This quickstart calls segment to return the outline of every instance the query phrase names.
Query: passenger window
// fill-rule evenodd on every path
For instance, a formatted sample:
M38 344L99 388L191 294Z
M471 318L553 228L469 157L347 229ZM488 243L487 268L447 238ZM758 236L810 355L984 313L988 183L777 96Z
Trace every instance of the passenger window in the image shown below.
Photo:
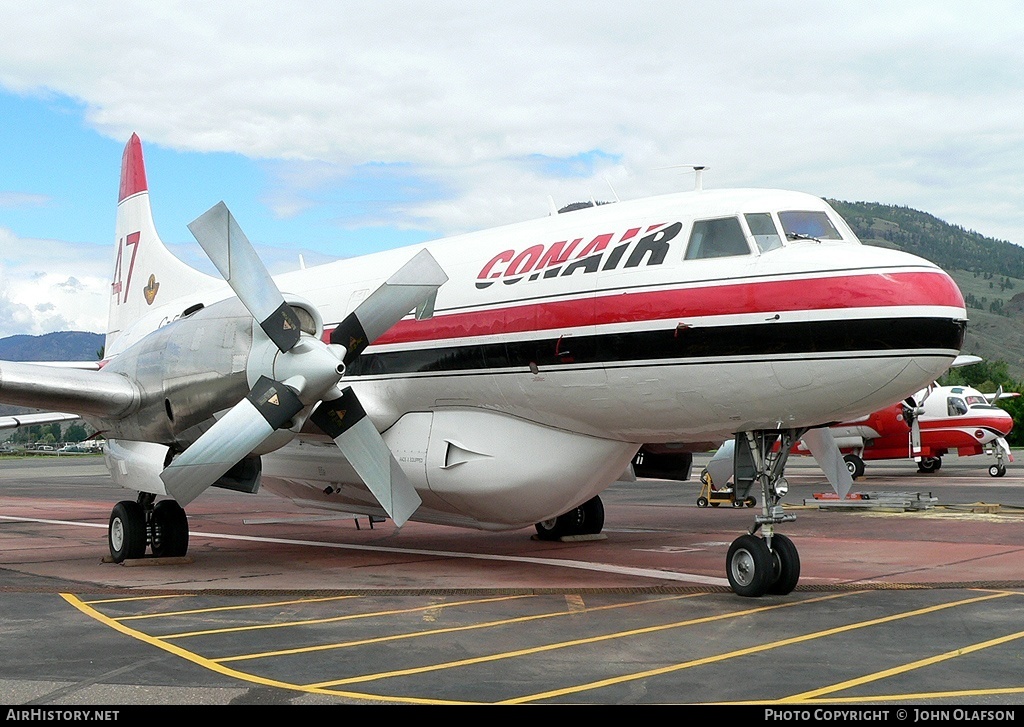
M968 408L966 404L962 399L954 397L949 397L947 409L949 416L958 416L966 414L968 412Z
M842 237L825 212L821 211L787 211L779 213L779 218L784 230L787 239L791 240L808 239L820 241L825 240L841 240Z
M738 219L734 217L696 221L693 226L684 259L702 259L740 255L748 255L751 251Z
M783 243L772 217L769 213L753 213L744 215L745 219L758 248L762 253L781 247Z

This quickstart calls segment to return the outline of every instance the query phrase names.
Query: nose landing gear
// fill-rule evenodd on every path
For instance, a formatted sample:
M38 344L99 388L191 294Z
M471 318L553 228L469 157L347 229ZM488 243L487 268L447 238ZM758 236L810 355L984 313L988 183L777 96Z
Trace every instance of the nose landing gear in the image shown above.
M762 514L755 517L755 524L748 533L736 539L729 548L726 564L727 577L734 592L744 597L758 597L766 594L785 595L793 591L799 581L800 563L798 551L790 538L775 532L775 525L795 520L796 516L785 513L780 501L788 491L788 484L782 474L791 449L806 430L789 429L776 431L756 431L740 433L736 438L734 469L734 481L737 492L745 494L756 483L760 484L762 492ZM758 530L762 531L764 537L757 537Z

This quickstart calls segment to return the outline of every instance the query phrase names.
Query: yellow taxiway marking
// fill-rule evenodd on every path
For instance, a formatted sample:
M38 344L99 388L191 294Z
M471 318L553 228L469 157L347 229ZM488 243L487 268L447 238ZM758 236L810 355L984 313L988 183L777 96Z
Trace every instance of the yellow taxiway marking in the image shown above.
M265 624L258 624L161 635L161 639L172 639L187 638L217 634L232 633L282 628L297 627L320 624L341 622L358 619L388 616L405 613L413 613L472 604L497 602L535 597L531 595L516 595L490 598L468 600L442 604L435 604L403 609L396 609L385 611L376 611L323 618Z
M450 627L370 638L347 642L342 642L268 652L241 655L214 659L220 663L337 649L408 639L426 637L490 628L546 619L577 615L586 612L590 613L628 607L641 606L664 601L678 600L700 596L706 594L686 594L589 608L576 609L504 619L461 626ZM344 680L320 683L316 686L323 686L354 681L366 681L381 677L374 676L368 677L360 676ZM447 668L447 665L419 667L415 672L432 671L441 668ZM480 660L493 660L490 658L483 658ZM494 658L506 658L500 655Z
M124 634L173 654L212 671L250 683L308 693L313 693L359 700L397 702L407 704L474 704L474 702L406 697L388 697L375 694L330 690L278 681L234 670L199 656L185 649L138 631L105 616L71 594L61 593L62 598L74 607L98 621Z
M449 669L529 655L560 649L647 634L733 618L785 608L803 604L834 599L862 592L858 591L812 598L804 601L764 606L726 614L718 614L666 624L662 624L598 636L553 643L539 646L425 666L322 682L312 685L319 687L336 686ZM519 700L511 700L506 703L515 703ZM521 701L531 701L528 696Z
M928 607L833 628L767 643L734 651L684 662L677 664L573 686L501 701L499 704L518 704L553 698L606 687L637 680L671 673L685 669L766 651L872 626L896 621L959 606L1005 597L1011 593L996 593ZM825 597L820 599L813 599L800 603L806 603L829 598ZM760 700L756 703L774 703L774 700L764 701ZM788 606L797 604L783 604L780 606Z
M1024 638L1024 630L1014 633L911 662L903 665L817 689L790 696L778 701L785 703L815 701L824 696L912 671L1013 641ZM830 697L828 703L839 702L848 703L886 701L902 701L911 699L940 698L955 696L976 696L996 694L1015 694L1024 693L1024 686L978 690L959 690L951 692L937 692L861 697ZM1015 592L1002 592L993 597L1022 594Z
M152 619L209 613L245 610L250 610L322 602L326 602L358 598L358 596L348 595L342 596L301 599L262 603L244 604L240 605L175 611L150 614L138 614L129 616L115 617L115 620L124 621L146 619ZM89 602L90 604L103 602Z

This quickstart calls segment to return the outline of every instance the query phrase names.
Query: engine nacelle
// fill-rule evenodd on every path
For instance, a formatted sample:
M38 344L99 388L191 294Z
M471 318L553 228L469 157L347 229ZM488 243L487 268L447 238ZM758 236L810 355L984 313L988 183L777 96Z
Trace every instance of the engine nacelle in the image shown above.
M104 461L114 483L123 488L159 495L168 495L160 475L169 460L169 446L147 442L107 439L104 443ZM258 492L261 479L262 465L260 457L249 457L242 460L211 486L248 493Z
M141 393L140 404L134 413L124 418L99 422L97 428L106 432L109 438L152 442L172 447L177 451L185 449L215 422L215 415L232 407L244 398L260 375L273 376L273 363L278 351L237 298L230 298L185 314L147 336L114 358L103 370L124 376L135 384ZM288 302L298 315L304 334L319 337L322 333L322 321L312 304L293 296ZM275 446L283 446L295 433L290 432L274 438Z

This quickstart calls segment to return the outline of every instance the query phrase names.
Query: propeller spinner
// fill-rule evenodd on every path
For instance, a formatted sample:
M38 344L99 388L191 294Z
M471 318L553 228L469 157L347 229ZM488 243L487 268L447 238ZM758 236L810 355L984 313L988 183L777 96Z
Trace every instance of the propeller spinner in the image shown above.
M360 304L332 333L330 345L301 332L300 323L223 201L192 222L188 227L248 311L281 352L260 376L251 391L160 473L167 492L181 505L187 504L226 473L230 468L273 436L277 430L290 428L295 417L306 408L316 406L311 419L331 437L395 524L402 526L421 503L419 497L349 386L340 391L338 386L347 365L369 345L418 306L434 296L447 277L427 250L422 250Z

